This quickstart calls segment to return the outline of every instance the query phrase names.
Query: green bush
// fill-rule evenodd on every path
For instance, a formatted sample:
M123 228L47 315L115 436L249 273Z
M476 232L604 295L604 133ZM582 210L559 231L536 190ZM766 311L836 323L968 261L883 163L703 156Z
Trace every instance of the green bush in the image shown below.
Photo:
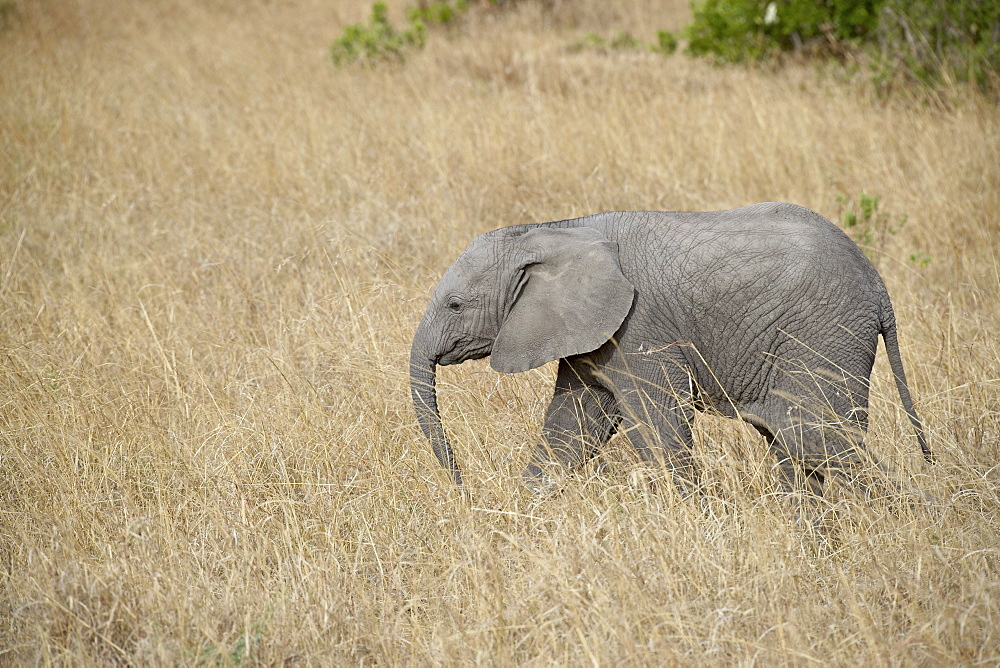
M618 31L610 42L610 46L612 49L623 50L634 50L643 48L643 43L626 31Z
M330 48L330 55L336 66L357 61L376 62L384 60L402 61L406 51L420 49L425 45L428 26L444 26L452 24L469 9L469 0L421 0L418 4L407 9L408 27L403 30L396 30L389 19L386 4L381 0L374 3L368 24L356 24L348 26L340 37L334 41ZM498 0L489 0L490 4L498 4Z
M648 50L665 55L670 55L676 51L678 44L676 36L671 32L664 30L657 31L657 39L655 44L648 44L635 37L631 33L622 30L617 32L612 38L607 40L595 33L591 32L584 35L579 39L568 46L568 51L575 52L587 50L593 50L608 53L614 50L619 51L625 51Z
M791 0L764 2L757 0L705 0L693 7L694 20L685 33L690 41L687 51L693 55L711 55L722 61L735 62L764 59L778 52L809 47L815 50L826 51L839 49L844 43L854 43L873 33L878 25L878 11L882 0Z
M573 43L569 45L568 49L572 52L577 52L592 49L605 49L605 40L599 35L590 31L577 40Z
M586 34L567 48L572 52L577 52L587 50L594 50L606 52L613 50L629 51L647 48L644 43L626 31L619 31L611 39L606 40L598 34L591 32Z
M451 23L460 15L468 9L468 3L464 0L457 0L453 3L449 1L437 1L422 3L408 10L407 15L412 23L417 23L445 25Z
M781 52L798 51L839 56L849 52L866 52L883 76L900 66L919 80L932 83L946 72L961 80L971 80L984 87L996 82L996 73L1000 68L1000 3L975 0L703 0L692 5L694 20L683 33L689 41L687 53L697 56L711 56L722 62L763 61Z
M0 30L4 29L12 24L17 12L18 8L15 0L0 0Z
M1000 2L985 0L885 0L878 32L879 48L876 54L876 61L884 70L893 71L901 68L922 82L933 83L945 72L959 80L972 82L985 89L998 87L997 74L1000 70Z
M874 263L878 263L880 254L889 238L897 234L907 222L908 218L906 214L894 215L879 208L880 202L879 196L862 193L855 200L843 195L837 195L836 200L841 207L841 221L844 229ZM925 266L930 263L930 258L921 252L909 255L911 262L920 266Z
M654 51L667 55L673 54L676 50L678 46L678 42L677 38L672 32L665 30L659 30L657 33L657 43L653 48Z
M404 50L423 47L426 32L423 23L418 20L411 20L410 28L400 32L395 29L388 18L388 11L385 3L380 1L373 4L371 16L368 25L356 24L348 26L341 37L334 41L330 48L330 55L334 63L338 65L359 60L371 61L381 59L403 60Z

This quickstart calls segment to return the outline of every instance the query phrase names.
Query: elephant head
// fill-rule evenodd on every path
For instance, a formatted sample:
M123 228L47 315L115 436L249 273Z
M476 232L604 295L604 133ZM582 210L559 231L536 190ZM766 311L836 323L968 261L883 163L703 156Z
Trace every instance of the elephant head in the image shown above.
M461 486L461 476L442 424L436 398L436 367L491 356L491 366L497 371L510 373L529 370L563 357L588 353L602 346L620 328L631 307L635 289L622 273L618 256L618 246L598 230L586 227L560 228L530 226L500 229L476 238L465 252L451 265L437 287L413 338L410 362L411 394L419 423L440 462Z

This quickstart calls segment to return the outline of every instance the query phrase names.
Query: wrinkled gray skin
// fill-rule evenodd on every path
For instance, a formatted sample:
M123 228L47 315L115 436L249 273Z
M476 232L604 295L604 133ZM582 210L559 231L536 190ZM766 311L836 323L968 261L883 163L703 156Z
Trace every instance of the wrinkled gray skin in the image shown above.
M787 486L821 492L824 475L868 460L860 448L868 421L869 379L881 333L899 394L926 459L932 458L908 391L898 347L894 315L884 284L869 260L842 231L813 211L789 204L765 203L728 211L704 213L627 212L598 214L578 219L500 229L478 237L445 273L414 336L410 360L411 390L418 420L438 459L460 486L461 476L441 422L435 391L435 367L491 356L491 367L500 372L520 372L559 359L554 395L545 417L543 440L524 476L532 487L543 482L552 466L573 467L588 458L616 432L624 432L646 462L670 467L682 489L698 482L691 455L693 415L697 408L748 421L767 439Z

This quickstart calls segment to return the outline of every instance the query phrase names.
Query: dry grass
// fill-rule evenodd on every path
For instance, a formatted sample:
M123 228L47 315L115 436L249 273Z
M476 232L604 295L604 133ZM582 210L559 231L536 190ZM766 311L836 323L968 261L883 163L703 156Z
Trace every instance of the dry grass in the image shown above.
M368 4L311 0L190 3L20 0L19 17L0 36L0 663L535 663L993 664L1000 660L1000 343L1000 117L995 106L953 90L945 107L902 96L879 102L858 82L819 75L807 64L777 72L719 69L679 56L565 51L583 32L625 28L644 38L685 21L687 2L557 2L548 16L533 7L483 16L397 67L333 69L323 51L345 24L366 18ZM710 492L704 503L686 502L632 474L635 457L618 442L554 495L536 500L516 483L546 406L552 369L503 378L474 362L441 373L443 414L475 496L463 499L438 470L409 407L406 372L409 339L437 277L474 235L499 226L616 209L711 210L767 200L794 201L838 219L837 196L864 192L910 220L881 249L880 266L894 298L912 387L940 466L923 465L880 354L874 384L871 447L943 501L937 509L891 507L840 489L825 507L826 534L804 530L787 516L760 440L735 422L700 418L698 454ZM919 251L932 259L922 268L907 259Z

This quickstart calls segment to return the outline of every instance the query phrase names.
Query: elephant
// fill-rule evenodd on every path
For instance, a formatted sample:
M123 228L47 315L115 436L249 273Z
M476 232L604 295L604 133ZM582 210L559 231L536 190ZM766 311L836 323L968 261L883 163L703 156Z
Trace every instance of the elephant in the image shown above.
M546 486L551 468L571 469L591 457L615 433L625 433L645 463L666 467L682 490L700 485L692 454L692 421L698 409L746 421L765 438L778 463L778 481L788 491L803 488L821 496L825 477L873 461L861 444L867 430L870 378L881 334L899 395L925 459L933 461L919 417L914 410L899 351L895 317L885 285L869 259L843 231L817 213L793 204L768 202L717 212L613 212L560 221L504 227L478 236L444 273L413 336L409 369L411 394L418 422L441 464L461 487L463 479L443 427L436 396L436 367L489 356L492 369L505 373L522 372L558 359L554 394L544 419L543 436L523 477L530 487Z

